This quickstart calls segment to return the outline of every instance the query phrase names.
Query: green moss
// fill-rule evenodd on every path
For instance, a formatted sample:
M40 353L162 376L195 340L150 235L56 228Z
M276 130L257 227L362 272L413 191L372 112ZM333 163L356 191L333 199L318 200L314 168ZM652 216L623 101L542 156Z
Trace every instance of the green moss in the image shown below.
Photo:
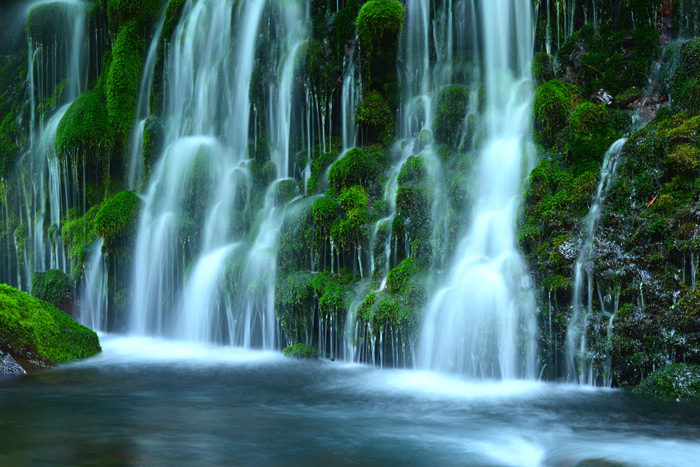
M94 355L100 352L98 337L94 332L72 320L68 315L49 304L6 285L0 285L0 349L8 353L26 369L34 369Z
M385 36L396 39L401 32L404 12L402 4L395 0L370 0L362 6L356 20L357 31L363 48L368 55L372 55L376 46L380 43Z
M68 154L83 153L91 156L106 157L112 145L110 138L110 129L104 95L100 91L93 90L81 94L68 109L58 125L55 143L55 148L58 153Z
M72 290L72 285L70 279L64 272L57 269L52 269L45 272L33 272L32 279L31 294L38 299L45 301L57 307L67 298Z
M313 213L314 223L318 232L323 236L327 235L330 231L331 226L338 216L339 208L335 198L328 196L324 196L314 201L313 206Z
M87 252L90 245L96 241L97 237L95 230L94 220L101 206L97 205L89 209L84 216L67 221L63 223L61 235L71 261L71 266L72 278L75 280L79 278L82 272L82 267L86 259Z
M110 242L118 237L123 237L128 235L135 230L138 223L138 218L141 202L139 197L131 191L122 191L103 203L100 207L95 217L94 224L97 235L104 238L106 242Z
M535 132L535 140L537 143L547 147L552 147L563 129L565 128L572 104L572 93L570 87L559 80L551 80L536 89L533 107L533 120Z
M532 65L532 74L536 85L539 86L548 81L552 80L554 76L552 62L552 57L544 51L540 51L535 53Z
M312 283L314 276L310 271L295 271L285 275L278 274L275 291L275 307L276 315L282 325L288 342L293 342L302 339L310 326L308 320L312 318L315 304Z
M369 199L364 189L361 185L356 185L347 189L343 190L337 199L341 207L347 212L348 212L354 209L358 209L367 208L369 201Z
M403 165L397 179L398 184L402 185L413 182L420 182L424 180L426 173L424 162L421 157L409 156Z
M700 365L677 363L665 367L655 371L645 378L639 386L635 388L635 392L642 394L652 395L663 399L675 401L700 401Z
M143 161L146 174L155 163L162 152L164 139L164 128L163 121L157 117L150 116L146 121L144 129L143 144Z
M183 11L186 0L170 0L165 11L165 18L161 35L166 41L170 40L178 24Z
M680 53L679 63L672 76L667 77L667 84L674 108L680 110L684 110L692 114L697 114L700 110L700 74L700 40L696 39L685 43L681 46Z
M319 313L324 319L339 313L344 314L347 310L349 300L348 295L348 289L347 285L342 283L339 277L331 275L315 277L314 284L318 298ZM321 289L319 291L320 280L326 280Z
M329 182L330 186L336 193L340 193L343 189L358 185L368 187L375 181L379 174L381 167L377 160L361 149L352 149L345 154L342 158L331 166L329 172Z
M444 88L439 91L437 98L437 107L433 126L435 139L437 143L456 147L460 140L465 127L465 119L469 102L469 91L466 87L454 85Z
M395 119L388 102L380 92L376 91L369 91L364 96L362 101L358 107L356 115L357 123L366 130L367 142L372 143L379 142L377 143L389 144L394 138L396 127Z
M129 22L133 22L141 27L153 23L161 9L163 5L163 0L141 0L137 1L131 0L107 0L107 12L111 29L115 30L120 29ZM178 6L176 1L174 6L175 10Z
M667 156L667 163L674 174L689 176L696 176L697 174L700 163L700 152L697 148L689 146L681 146Z
M570 116L568 152L574 167L574 172L578 174L589 170L598 171L604 155L613 143L626 132L630 122L629 114L623 111L608 110L604 105L598 105L586 102L577 106Z
M356 20L356 26L362 52L367 58L367 65L363 69L366 82L371 89L379 90L383 88L386 83L394 81L399 36L402 28L404 9L402 3L396 0L370 0L362 6Z
M284 348L283 351L284 356L289 358L308 359L318 358L318 350L307 345L302 343L300 343Z
M133 20L121 26L112 53L112 61L109 71L106 86L107 112L115 140L123 145L134 123L136 115L137 102L141 76L144 67L142 52L144 46L143 39L140 35L138 23Z

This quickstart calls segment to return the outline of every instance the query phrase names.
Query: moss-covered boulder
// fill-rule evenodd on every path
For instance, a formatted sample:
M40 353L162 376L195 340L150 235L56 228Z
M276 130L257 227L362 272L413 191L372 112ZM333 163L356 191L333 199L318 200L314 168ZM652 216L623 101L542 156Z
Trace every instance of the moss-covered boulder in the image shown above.
M64 272L57 269L52 269L45 272L34 272L32 276L32 282L31 293L34 297L47 302L67 313L71 313L72 303L72 295L73 287L70 279Z
M371 89L382 89L389 81L394 81L395 70L398 47L398 42L403 23L404 9L403 4L396 0L370 0L363 5L358 14L356 24L361 49L367 58L367 65L364 69L365 79Z
M8 354L27 371L35 371L68 361L89 357L101 352L98 337L94 332L72 320L68 315L47 303L9 286L0 284L0 351Z
M381 167L377 160L370 154L360 149L354 149L349 151L338 161L333 164L329 170L329 182L330 186L336 193L340 193L344 188L349 188L355 185L360 185L367 187L374 181L379 174Z
M700 402L700 365L677 363L665 367L655 371L645 378L639 386L635 388L635 392L642 394L652 395L663 399L675 401L689 401Z
M95 232L100 236L104 238L106 243L108 243L119 237L123 237L127 236L134 231L137 225L141 201L139 197L132 192L127 190L117 194L102 204L94 219Z
M365 132L366 142L388 144L393 140L396 128L395 118L387 100L379 91L369 91L364 97L357 110L356 121Z
M106 155L111 146L110 127L104 94L96 90L82 93L68 109L58 125L55 143L55 148L58 153L69 154L84 153L92 156Z
M462 134L464 130L466 114L469 102L469 91L466 87L454 85L441 89L438 94L435 118L433 126L435 139L438 144L445 144L454 147L459 143Z
M306 359L311 359L318 358L318 353L317 349L315 349L303 343L299 343L285 348L284 347L283 352L284 356L289 358Z

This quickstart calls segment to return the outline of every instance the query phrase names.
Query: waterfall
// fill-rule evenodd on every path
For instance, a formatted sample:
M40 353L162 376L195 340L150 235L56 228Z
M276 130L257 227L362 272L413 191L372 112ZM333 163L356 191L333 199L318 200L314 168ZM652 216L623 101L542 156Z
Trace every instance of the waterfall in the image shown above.
M594 348L597 342L589 342L589 324L595 313L593 301L594 289L593 261L595 257L595 235L606 195L615 175L621 152L627 139L623 138L613 143L604 156L597 188L592 201L591 207L584 221L584 230L585 235L582 247L574 267L574 289L572 307L573 312L567 327L566 347L569 371L569 380L589 385L596 385L601 377L604 385L609 386L611 382L609 377L610 369L609 362L600 362L595 353ZM602 315L607 314L610 327L617 311L617 302L620 298L617 290L617 298L611 307L605 307L605 301L601 295L599 302ZM605 338L609 338L610 331L606 331Z
M128 186L132 190L137 188L142 181L144 160L143 141L146 125L150 112L149 107L158 48L161 42L161 34L166 16L162 15L155 30L151 44L149 48L140 85L139 92L136 116L136 122L131 134L130 143L130 148Z
M359 74L359 67L355 60L355 55L356 47L353 47L348 56L344 58L344 69L342 91L341 111L342 119L342 147L343 151L356 147L357 142L357 133L356 110L361 100L362 89Z
M28 75L30 111L29 134L30 147L18 162L23 169L21 181L22 189L21 212L26 218L28 237L17 263L24 266L24 278L18 277L18 287L28 289L32 272L56 268L66 271L68 266L61 235L45 235L59 232L62 218L69 206L63 203L62 190L68 190L67 186L62 186L62 174L69 170L58 158L54 148L58 125L67 110L84 89L87 79L87 43L84 39L86 22L85 5L77 0L50 1L34 2L28 11L50 3L61 6L64 16L55 20L63 22L66 29L64 36L54 38L52 43L35 43L29 39L28 58ZM63 99L56 99L54 103L61 106L52 114L48 112L53 109L39 108L52 95L60 96L59 86L63 86Z
M80 323L94 330L106 330L107 296L108 271L105 262L105 258L102 253L103 239L99 238L91 247L91 252L87 263L85 267L81 292L79 300L80 306Z
M133 279L134 303L128 327L132 333L268 348L275 346L277 325L273 307L275 258L282 219L277 191L290 172L291 131L294 121L293 102L297 52L305 40L307 32L305 10L300 2L201 0L187 2L176 30L166 65L167 69L164 123L164 150L151 175L138 228ZM254 186L260 172L248 152L251 133L252 92L259 83L253 81L254 68L261 65L258 54L273 62L266 65L276 71L276 77L267 89L271 108L275 109L266 122L271 139L271 157L277 181L269 187L259 213L253 211L260 187ZM281 30L270 39L269 50L259 54L263 29L268 17L273 17ZM228 282L237 264L243 264L243 279L233 284ZM264 305L257 293L263 281Z
M460 243L444 285L432 298L424 320L418 352L419 367L462 374L471 377L510 379L535 376L535 310L529 275L515 242L515 217L526 169L530 166L531 99L530 67L534 38L531 5L517 0L479 0L476 7L479 12L486 105L485 114L486 136L476 169L479 186L467 233Z

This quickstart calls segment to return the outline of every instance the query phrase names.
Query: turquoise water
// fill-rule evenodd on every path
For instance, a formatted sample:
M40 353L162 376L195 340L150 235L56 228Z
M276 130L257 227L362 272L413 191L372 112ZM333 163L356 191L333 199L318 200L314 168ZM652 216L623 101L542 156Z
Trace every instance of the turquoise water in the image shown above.
M0 379L0 465L400 465L696 465L700 455L700 407L661 402L614 390L593 390L570 386L530 382L476 383L425 372L386 370L321 361L304 362L287 360L276 353L200 346L156 340L103 336L102 355L37 375Z

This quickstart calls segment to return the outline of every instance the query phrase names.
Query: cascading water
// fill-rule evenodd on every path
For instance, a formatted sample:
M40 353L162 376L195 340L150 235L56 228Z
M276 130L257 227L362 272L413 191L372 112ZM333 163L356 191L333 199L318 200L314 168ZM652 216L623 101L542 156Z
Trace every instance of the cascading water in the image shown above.
M477 168L479 188L467 235L461 242L445 285L434 296L428 308L421 335L418 353L418 367L461 374L471 377L510 379L535 376L535 307L527 269L515 243L515 217L526 168L532 164L530 160L531 98L530 65L534 40L531 5L517 0L480 0L476 5L480 23L486 106L486 137Z
M67 270L66 258L63 243L59 234L62 217L68 209L68 202L63 202L62 190L68 190L68 185L63 182L69 167L62 163L54 149L58 125L69 107L84 89L86 83L88 43L84 39L86 22L85 5L77 0L48 1L35 2L29 10L51 4L59 7L60 17L55 19L65 27L65 33L49 43L34 43L30 38L28 58L28 76L30 109L29 138L30 147L19 162L23 170L23 205L19 214L26 216L27 238L22 256L17 262L24 265L24 273L18 284L20 288L28 287L32 272L55 268ZM52 115L39 107L53 94L62 95L57 89L63 85L62 100L57 98L56 103L65 103ZM48 121L44 122L44 117L49 115Z
M84 325L94 330L106 330L107 294L108 271L105 262L105 258L102 252L102 248L104 241L100 237L91 247L91 252L88 260L85 266L81 295L79 299L80 309L80 322Z
M275 257L278 238L274 233L282 223L275 189L288 176L293 92L296 55L306 35L304 8L300 2L209 0L192 1L185 5L182 18L175 32L166 67L168 71L165 116L165 150L152 175L138 231L134 275L135 300L129 325L131 332L266 348L275 346L277 324L273 310ZM261 213L250 212L256 195L249 156L252 77L266 11L281 18L278 25L282 29L272 42L268 56L277 57L277 84L269 87L269 98L277 112L270 115L268 123L277 180L269 189ZM242 264L246 273L229 292L223 291L232 264ZM252 248L244 248L251 221L259 227ZM255 267L259 274L251 274Z
M140 85L139 92L136 116L136 123L132 131L130 142L129 172L128 183L129 188L133 190L142 182L143 176L143 139L148 118L150 114L149 107L158 48L161 41L161 34L163 27L165 16L163 15L156 27L152 41L149 48Z
M601 169L598 186L589 211L584 222L584 230L585 235L582 247L574 267L574 290L572 307L573 312L567 328L566 342L569 376L569 380L588 385L601 384L609 387L612 383L610 363L606 357L597 354L595 347L599 342L590 342L589 324L596 313L594 309L594 280L593 261L595 257L595 235L607 192L614 178L621 153L627 139L623 138L616 141L606 152ZM613 291L607 301L601 294L599 298L600 316L608 319L603 338L608 340L610 333L609 329L618 310L619 292Z

